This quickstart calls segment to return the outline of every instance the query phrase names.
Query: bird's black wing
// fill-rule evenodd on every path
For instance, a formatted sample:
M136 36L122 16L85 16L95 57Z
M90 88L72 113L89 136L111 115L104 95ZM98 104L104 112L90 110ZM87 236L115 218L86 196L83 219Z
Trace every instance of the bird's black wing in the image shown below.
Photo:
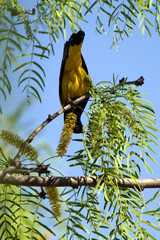
M59 95L61 103L64 104L63 102L62 95L62 82L64 71L65 63L67 58L69 54L69 48L70 44L68 40L64 45L63 57L62 59L60 72L59 81Z

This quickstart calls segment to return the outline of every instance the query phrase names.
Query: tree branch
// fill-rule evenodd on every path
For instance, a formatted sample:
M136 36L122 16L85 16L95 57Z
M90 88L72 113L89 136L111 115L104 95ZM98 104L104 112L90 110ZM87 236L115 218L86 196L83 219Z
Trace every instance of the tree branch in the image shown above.
M119 84L116 85L116 87L121 86L124 84L125 85L131 85L142 86L144 83L144 79L142 75L139 79L132 81L125 82L125 78L121 78L123 79L119 80Z
M4 175L3 171L0 171L0 184L6 184L20 186L26 186L47 187L69 187L76 188L80 186L88 186L95 187L99 179L99 177L97 176L85 177L86 176L70 177L52 177L54 176L46 177L33 176L25 175L14 175L8 174ZM133 188L135 187L143 189L146 188L160 188L160 178L146 179L137 179L137 180L129 178L120 178L118 182L117 180L117 185L121 188Z
M64 112L74 107L69 104L63 108L58 111L54 114L53 115L49 115L47 119L40 125L36 128L22 145L17 154L13 160L14 164L15 164L16 168L20 168L21 164L20 165L20 160L19 160L27 146L31 143L36 135L49 123L54 119ZM133 84L139 86L140 86L144 83L144 79L145 78L141 77L140 78L134 81L125 82L125 78L122 78L117 85L113 88L111 88L111 90L116 89L114 88L120 86L124 85ZM76 105L86 100L90 97L90 93L86 93L86 94L78 98L74 101L74 105ZM105 90L104 91L105 93ZM7 172L7 169L6 170Z
M107 92L114 93L117 87L121 86L125 85L123 86L127 85L131 85L142 86L144 83L144 79L142 75L141 77L136 80L130 81L128 81L127 83L126 78L123 77L120 81L119 79L119 83L113 87L109 89L106 89L100 92ZM99 91L96 91L97 94Z

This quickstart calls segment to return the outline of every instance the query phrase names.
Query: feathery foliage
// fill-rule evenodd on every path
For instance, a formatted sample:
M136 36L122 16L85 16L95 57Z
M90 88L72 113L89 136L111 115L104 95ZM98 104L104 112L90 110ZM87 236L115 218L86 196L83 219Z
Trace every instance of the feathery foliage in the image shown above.
M0 203L0 225L1 229L0 234L0 239L4 240L11 239L25 239L23 240L32 239L38 239L39 237L43 237L41 231L48 231L54 235L53 231L43 224L41 218L45 219L43 218L46 216L42 214L42 212L47 215L53 216L51 212L48 208L43 206L42 202L39 198L38 191L32 188L26 189L21 187L1 185L0 188L0 196L1 194Z
M86 1L85 7L86 7L85 15L92 13L97 9L96 22L96 29L99 34L105 33L107 36L110 32L110 29L112 29L113 37L113 44L118 48L118 43L120 39L124 39L124 37L129 37L136 26L138 21L139 23L138 25L141 30L143 35L146 30L150 37L152 36L151 31L155 25L155 29L160 36L160 27L159 23L160 13L160 5L159 1L154 2L149 0L145 1L144 0L136 1L127 0L123 1L99 1L97 0L93 2Z
M67 114L65 120L61 135L60 139L57 149L56 153L57 151L58 156L63 157L65 154L69 145L74 129L77 119L76 113L75 115L73 112L71 112Z
M49 206L47 198L46 200L40 199L39 195L40 189L38 188L13 186L11 185L2 185L1 183L0 188L0 235L0 239L4 240L11 239L37 239L35 240L43 239L47 239L47 235L42 234L47 232L52 236L54 235L54 231L48 227L55 217L55 216ZM0 121L1 126L5 127L9 129L16 129L16 131L20 130L19 119L23 113L22 109L24 109L24 104L21 103L14 113L7 117L2 115ZM15 153L14 149L9 147L4 140L0 139L0 170L3 170L8 167L12 165L12 160ZM22 166L24 167L28 167L30 163L25 158L26 164L25 163L23 157ZM37 167L37 161L32 161L31 163L32 167ZM13 135L13 141L17 136ZM50 219L48 224L48 218ZM23 121L23 126L25 125Z
M149 102L141 97L142 94L137 91L136 87L121 87L115 88L114 92L107 87L108 83L102 83L96 87L96 93L92 92L92 101L89 112L89 122L86 127L83 140L84 146L84 150L77 151L79 152L67 161L75 162L70 166L81 166L85 176L93 176L91 175L101 176L95 188L89 187L79 188L78 190L64 191L62 195L68 193L67 205L68 207L67 211L69 215L66 224L66 231L64 238L68 236L71 239L103 239L154 239L154 235L152 234L152 230L160 231L160 227L158 219L159 213L159 207L158 200L160 195L159 191L153 196L146 199L142 191L138 188L128 189L119 188L116 180L122 177L132 178L136 181L141 175L141 169L144 167L152 173L150 166L150 161L156 163L150 153L155 153L152 147L156 142L157 138L154 133L158 131L156 127L154 111ZM151 203L155 206L154 210L149 208Z

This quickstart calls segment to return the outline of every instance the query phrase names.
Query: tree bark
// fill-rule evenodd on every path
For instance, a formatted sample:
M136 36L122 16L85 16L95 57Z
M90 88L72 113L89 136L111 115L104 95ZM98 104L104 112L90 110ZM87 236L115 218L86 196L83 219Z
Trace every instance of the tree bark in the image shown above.
M18 175L8 174L8 172L5 176L3 171L0 171L0 184L6 184L20 186L27 186L48 187L69 187L76 188L80 186L92 186L92 187L96 186L97 182L98 182L99 178L98 176L93 176L87 177L83 176L71 177L56 177L52 176L48 177L42 177L26 175ZM118 181L116 180L117 185L122 188L132 188L136 187L140 189L149 188L160 188L160 178L144 179L137 179L137 180L129 178L120 178Z

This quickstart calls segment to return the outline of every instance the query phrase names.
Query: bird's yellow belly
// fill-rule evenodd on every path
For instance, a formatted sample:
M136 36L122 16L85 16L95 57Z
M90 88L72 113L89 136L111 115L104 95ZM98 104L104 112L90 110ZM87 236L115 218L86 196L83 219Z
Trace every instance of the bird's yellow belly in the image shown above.
M88 76L82 67L79 67L75 70L69 71L65 71L63 76L62 83L62 100L61 104L63 107L66 103L68 98L68 90L69 92L69 97L70 99L77 98L83 95L88 92L90 84Z

